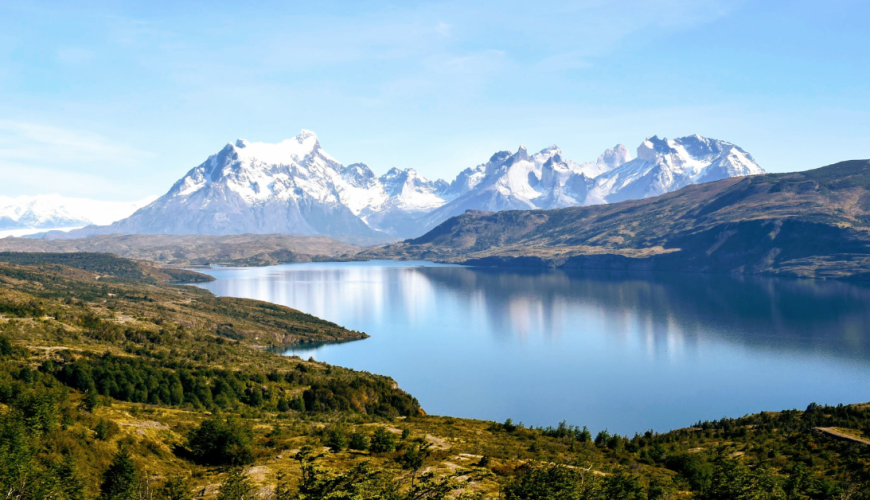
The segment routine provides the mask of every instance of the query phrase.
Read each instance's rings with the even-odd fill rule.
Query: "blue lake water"
[[[416,397],[428,413],[501,421],[509,417],[529,425],[554,425],[561,421],[626,434],[652,429],[660,431],[687,426],[697,421],[762,411],[805,407],[812,402],[832,404],[870,401],[870,286],[840,282],[715,275],[524,272],[437,265],[419,262],[375,262],[289,264],[262,268],[217,268],[206,271],[218,280],[201,286],[218,295],[251,298],[286,305],[372,335],[368,340],[286,352],[338,365],[388,375]]]

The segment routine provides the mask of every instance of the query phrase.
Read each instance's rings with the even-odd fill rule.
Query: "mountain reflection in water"
[[[804,406],[811,402],[848,403],[870,400],[870,288],[860,284],[723,275],[526,272],[388,262],[295,264],[262,268],[210,270],[218,281],[201,285],[217,294],[258,299],[284,304],[372,335],[365,341],[287,352],[392,376],[432,413],[497,420],[508,418],[536,425],[549,425],[565,419],[572,423],[624,433],[685,426],[701,419]]]

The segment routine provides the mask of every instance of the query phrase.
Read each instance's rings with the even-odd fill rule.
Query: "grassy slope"
[[[356,340],[368,337],[365,333],[351,331],[329,322],[290,308],[260,301],[216,296],[207,291],[192,287],[168,286],[167,282],[201,276],[197,273],[174,271],[165,269],[104,254],[0,254],[0,293],[18,295],[22,292],[33,298],[27,300],[52,299],[71,304],[86,304],[87,312],[98,317],[102,321],[136,328],[155,329],[156,321],[170,321],[244,341],[254,347],[282,346],[295,343]],[[3,262],[5,260],[38,264],[30,266]]]
[[[109,253],[128,258],[150,261],[175,266],[207,265],[211,264],[243,266],[256,265],[271,265],[289,262],[307,262],[314,259],[356,254],[361,248],[322,237],[287,235],[243,235],[221,236],[193,235],[109,235],[69,240],[46,240],[22,238],[10,238],[0,239],[0,251],[21,252],[90,252]]]
[[[809,277],[864,277],[870,264],[870,161],[860,159],[805,172],[734,178],[690,187],[658,197],[608,205],[545,211],[470,212],[449,220],[418,239],[361,252],[360,257],[379,258],[420,258],[488,265],[513,265],[545,267],[670,270],[778,274]]]
[[[384,377],[271,354],[249,346],[250,334],[273,331],[274,325],[253,304],[242,304],[247,336],[241,343],[221,336],[212,327],[228,314],[238,322],[236,306],[215,307],[214,299],[197,289],[153,284],[145,281],[96,279],[90,271],[52,264],[29,266],[0,263],[0,335],[12,340],[16,353],[1,359],[0,386],[52,382],[64,396],[59,404],[64,423],[39,438],[39,459],[48,462],[64,455],[75,457],[88,487],[88,498],[95,497],[100,476],[119,446],[128,446],[138,467],[156,481],[179,474],[188,478],[191,490],[212,498],[229,469],[195,464],[185,452],[186,434],[208,416],[208,410],[186,401],[182,404],[131,402],[102,396],[103,404],[89,413],[79,407],[84,395],[73,386],[58,385],[64,366],[86,359],[94,366],[106,359],[151,366],[169,373],[207,371],[219,368],[237,373],[245,389],[219,407],[223,415],[238,415],[255,429],[254,461],[248,475],[258,484],[273,485],[282,472],[298,479],[301,472],[292,454],[304,446],[323,447],[323,427],[342,421],[346,430],[371,434],[378,425],[396,433],[406,430],[411,434],[395,453],[342,452],[328,454],[321,462],[342,471],[365,461],[407,486],[407,473],[399,462],[413,438],[430,442],[435,451],[426,461],[424,469],[442,475],[468,471],[475,480],[464,488],[492,497],[529,463],[566,463],[606,478],[622,471],[645,487],[659,483],[671,498],[686,496],[712,482],[715,460],[724,454],[743,466],[772,471],[784,484],[796,477],[835,493],[858,484],[870,468],[870,447],[823,437],[812,429],[830,426],[860,435],[870,435],[870,409],[865,405],[763,414],[709,423],[663,434],[650,433],[629,438],[601,435],[595,442],[585,439],[579,429],[530,429],[481,421],[432,416],[381,406],[376,402],[410,400]],[[280,399],[293,398],[317,383],[350,390],[348,409],[328,411],[278,411]],[[117,424],[116,431],[101,440],[96,433],[102,419]],[[262,390],[263,400],[255,405],[243,398]],[[10,407],[0,403],[0,416],[9,415]],[[485,467],[477,466],[483,456],[490,457]],[[219,379],[211,378],[213,390]]]

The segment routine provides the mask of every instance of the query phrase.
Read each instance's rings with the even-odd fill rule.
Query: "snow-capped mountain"
[[[10,197],[0,196],[0,231],[35,229],[54,229],[85,226],[91,224],[108,224],[127,217],[140,208],[152,202],[157,196],[134,202],[110,202],[78,198],[65,197],[55,194],[46,195]]]
[[[560,208],[585,204],[586,196],[594,178],[617,167],[631,158],[625,146],[619,145],[606,151],[594,162],[579,163],[563,158],[561,151],[555,144],[532,155],[522,145],[514,155],[507,151],[496,152],[486,163],[460,173],[443,195],[448,201],[442,206],[435,209],[423,219],[424,227],[430,228],[451,217],[472,209],[491,211]]]
[[[656,196],[679,189],[687,185],[718,180],[729,177],[753,175],[764,173],[749,153],[735,145],[724,141],[694,135],[673,140],[660,139],[656,136],[646,139],[637,149],[637,158],[596,177],[584,204],[610,203],[632,199],[638,199]]]
[[[163,197],[124,220],[103,228],[88,228],[87,234],[130,233],[212,234],[267,233],[322,234],[362,239],[395,235],[417,214],[430,211],[446,202],[436,193],[445,187],[444,182],[432,183],[418,175],[415,171],[394,169],[378,179],[365,164],[359,163],[344,166],[323,151],[314,132],[304,130],[294,138],[275,144],[249,142],[241,139],[230,144],[185,175]]]
[[[731,143],[694,136],[671,140],[648,138],[639,146],[636,160],[622,144],[607,150],[595,161],[579,163],[566,158],[555,144],[531,155],[522,145],[516,153],[498,151],[486,163],[461,171],[452,183],[426,180],[413,169],[392,169],[379,177],[363,162],[344,166],[325,152],[313,132],[304,130],[294,138],[275,144],[249,142],[239,139],[188,172],[165,195],[125,219],[103,227],[89,227],[71,234],[78,237],[92,234],[131,233],[208,234],[268,233],[321,234],[359,241],[419,236],[448,218],[470,210],[548,209],[603,203],[658,195],[694,183],[763,172],[748,153]]]

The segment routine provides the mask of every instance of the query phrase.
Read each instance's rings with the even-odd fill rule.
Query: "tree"
[[[594,491],[595,482],[593,477],[586,478],[582,472],[558,465],[544,467],[531,465],[523,467],[515,478],[504,487],[504,499],[509,500],[579,500],[591,498]]]
[[[95,388],[90,388],[86,393],[80,404],[81,408],[88,412],[92,412],[99,404],[99,399]]]
[[[334,452],[342,451],[348,447],[348,441],[347,436],[343,427],[341,424],[335,424],[326,428],[324,435],[325,444]]]
[[[290,407],[290,406],[286,398],[281,398],[278,403],[277,408],[278,411],[283,413],[289,411]]]
[[[601,496],[602,500],[647,500],[647,496],[644,489],[641,485],[636,477],[627,474],[621,472],[608,476],[604,479]]]
[[[94,428],[97,439],[105,441],[112,437],[118,430],[118,426],[113,422],[109,421],[105,419],[101,419]]]
[[[217,500],[247,500],[255,498],[255,488],[251,483],[241,467],[231,470],[226,480],[221,485]]]
[[[396,439],[393,434],[382,427],[378,427],[375,431],[371,439],[369,448],[372,453],[391,453],[395,451],[396,447]]]
[[[4,335],[0,335],[0,356],[10,356],[13,352],[13,347],[8,337]]]
[[[249,463],[253,460],[252,449],[253,431],[249,423],[230,417],[224,419],[218,416],[212,416],[191,432],[188,437],[188,443],[194,459],[200,463],[216,465],[241,465]]]
[[[78,472],[75,459],[71,454],[67,454],[64,458],[56,467],[54,471],[61,485],[65,500],[85,500],[85,487]]]
[[[432,453],[432,444],[427,441],[421,440],[407,449],[398,459],[404,468],[411,471],[411,488],[413,489],[415,485],[417,474],[424,465],[426,460]]]
[[[127,449],[123,446],[115,456],[113,461],[104,473],[102,479],[100,500],[135,500],[138,487],[138,472],[133,462]]]
[[[311,447],[305,446],[294,457],[300,464],[302,471],[302,477],[296,495],[277,499],[282,500],[288,499],[299,500],[341,499],[378,500],[385,499],[398,500],[396,496],[397,486],[386,478],[384,471],[373,471],[367,463],[359,464],[348,471],[343,473],[319,465],[315,462],[324,455],[315,453]],[[282,496],[285,490],[282,486]]]
[[[191,500],[190,488],[185,477],[179,476],[175,476],[167,479],[158,493],[158,497],[162,500]]]
[[[370,445],[369,440],[363,432],[356,431],[351,434],[349,442],[349,448],[353,450],[365,451],[369,450]]]

